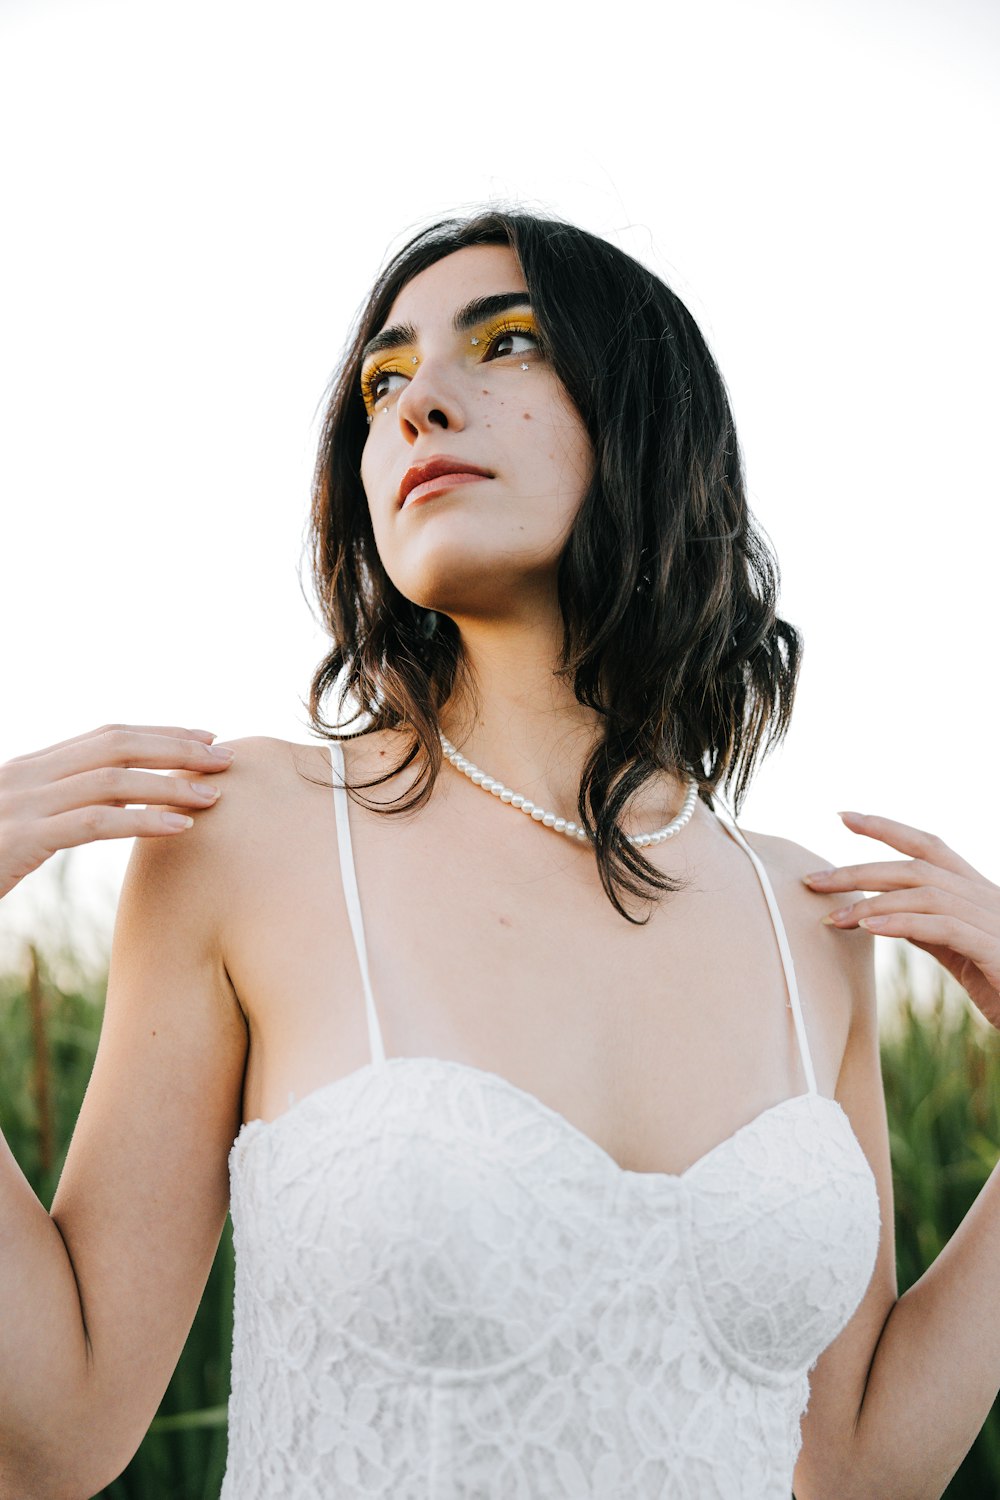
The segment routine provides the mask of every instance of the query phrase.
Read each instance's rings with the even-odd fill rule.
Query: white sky
[[[796,717],[788,742],[759,775],[743,825],[788,836],[839,862],[867,848],[840,828],[834,809],[854,806],[931,827],[994,877],[1000,877],[993,790],[1000,495],[995,454],[999,318],[996,186],[1000,9],[983,0],[621,4],[606,8],[533,5],[271,3],[0,0],[2,530],[0,761],[113,720],[191,724],[230,738],[258,733],[308,740],[303,699],[323,644],[298,584],[318,405],[352,318],[386,252],[431,217],[503,197],[581,222],[649,263],[686,299],[714,349],[731,391],[753,502],[783,565],[783,612],[804,630],[807,651]],[[65,901],[58,878],[103,935],[131,846],[121,842],[59,856],[2,904],[0,938],[28,932]]]

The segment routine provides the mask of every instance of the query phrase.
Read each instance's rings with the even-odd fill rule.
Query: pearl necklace
[[[476,785],[508,804],[530,816],[532,820],[580,842],[586,842],[591,836],[574,821],[562,818],[539,807],[527,798],[513,791],[498,780],[489,776],[459,752],[441,732],[440,739],[446,759]],[[687,791],[680,813],[669,823],[650,833],[625,836],[628,843],[639,849],[659,844],[672,838],[684,828],[692,817],[698,796],[698,784],[693,780],[688,783]]]

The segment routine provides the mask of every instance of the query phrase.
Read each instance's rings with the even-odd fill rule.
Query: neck
[[[601,735],[602,716],[577,702],[571,682],[557,673],[563,629],[558,614],[545,631],[543,651],[537,620],[529,627],[506,621],[502,628],[481,621],[460,623],[468,686],[458,689],[440,715],[442,731],[460,751],[490,775],[559,816],[576,819],[580,782],[585,762]],[[680,805],[681,783],[656,776],[633,798],[625,828],[668,820]]]

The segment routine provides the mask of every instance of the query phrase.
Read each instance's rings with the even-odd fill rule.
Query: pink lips
[[[489,472],[473,464],[443,457],[433,457],[422,464],[411,467],[404,476],[399,489],[399,505],[413,504],[426,497],[459,485],[493,477]]]

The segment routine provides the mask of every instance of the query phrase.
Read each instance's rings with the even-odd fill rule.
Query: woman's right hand
[[[234,754],[227,747],[210,745],[214,736],[204,731],[170,727],[109,725],[0,765],[0,899],[56,851],[103,839],[170,836],[191,827],[190,812],[212,806],[219,791],[206,782],[158,776],[140,767],[207,773],[226,770]],[[165,805],[185,812],[167,811]]]

